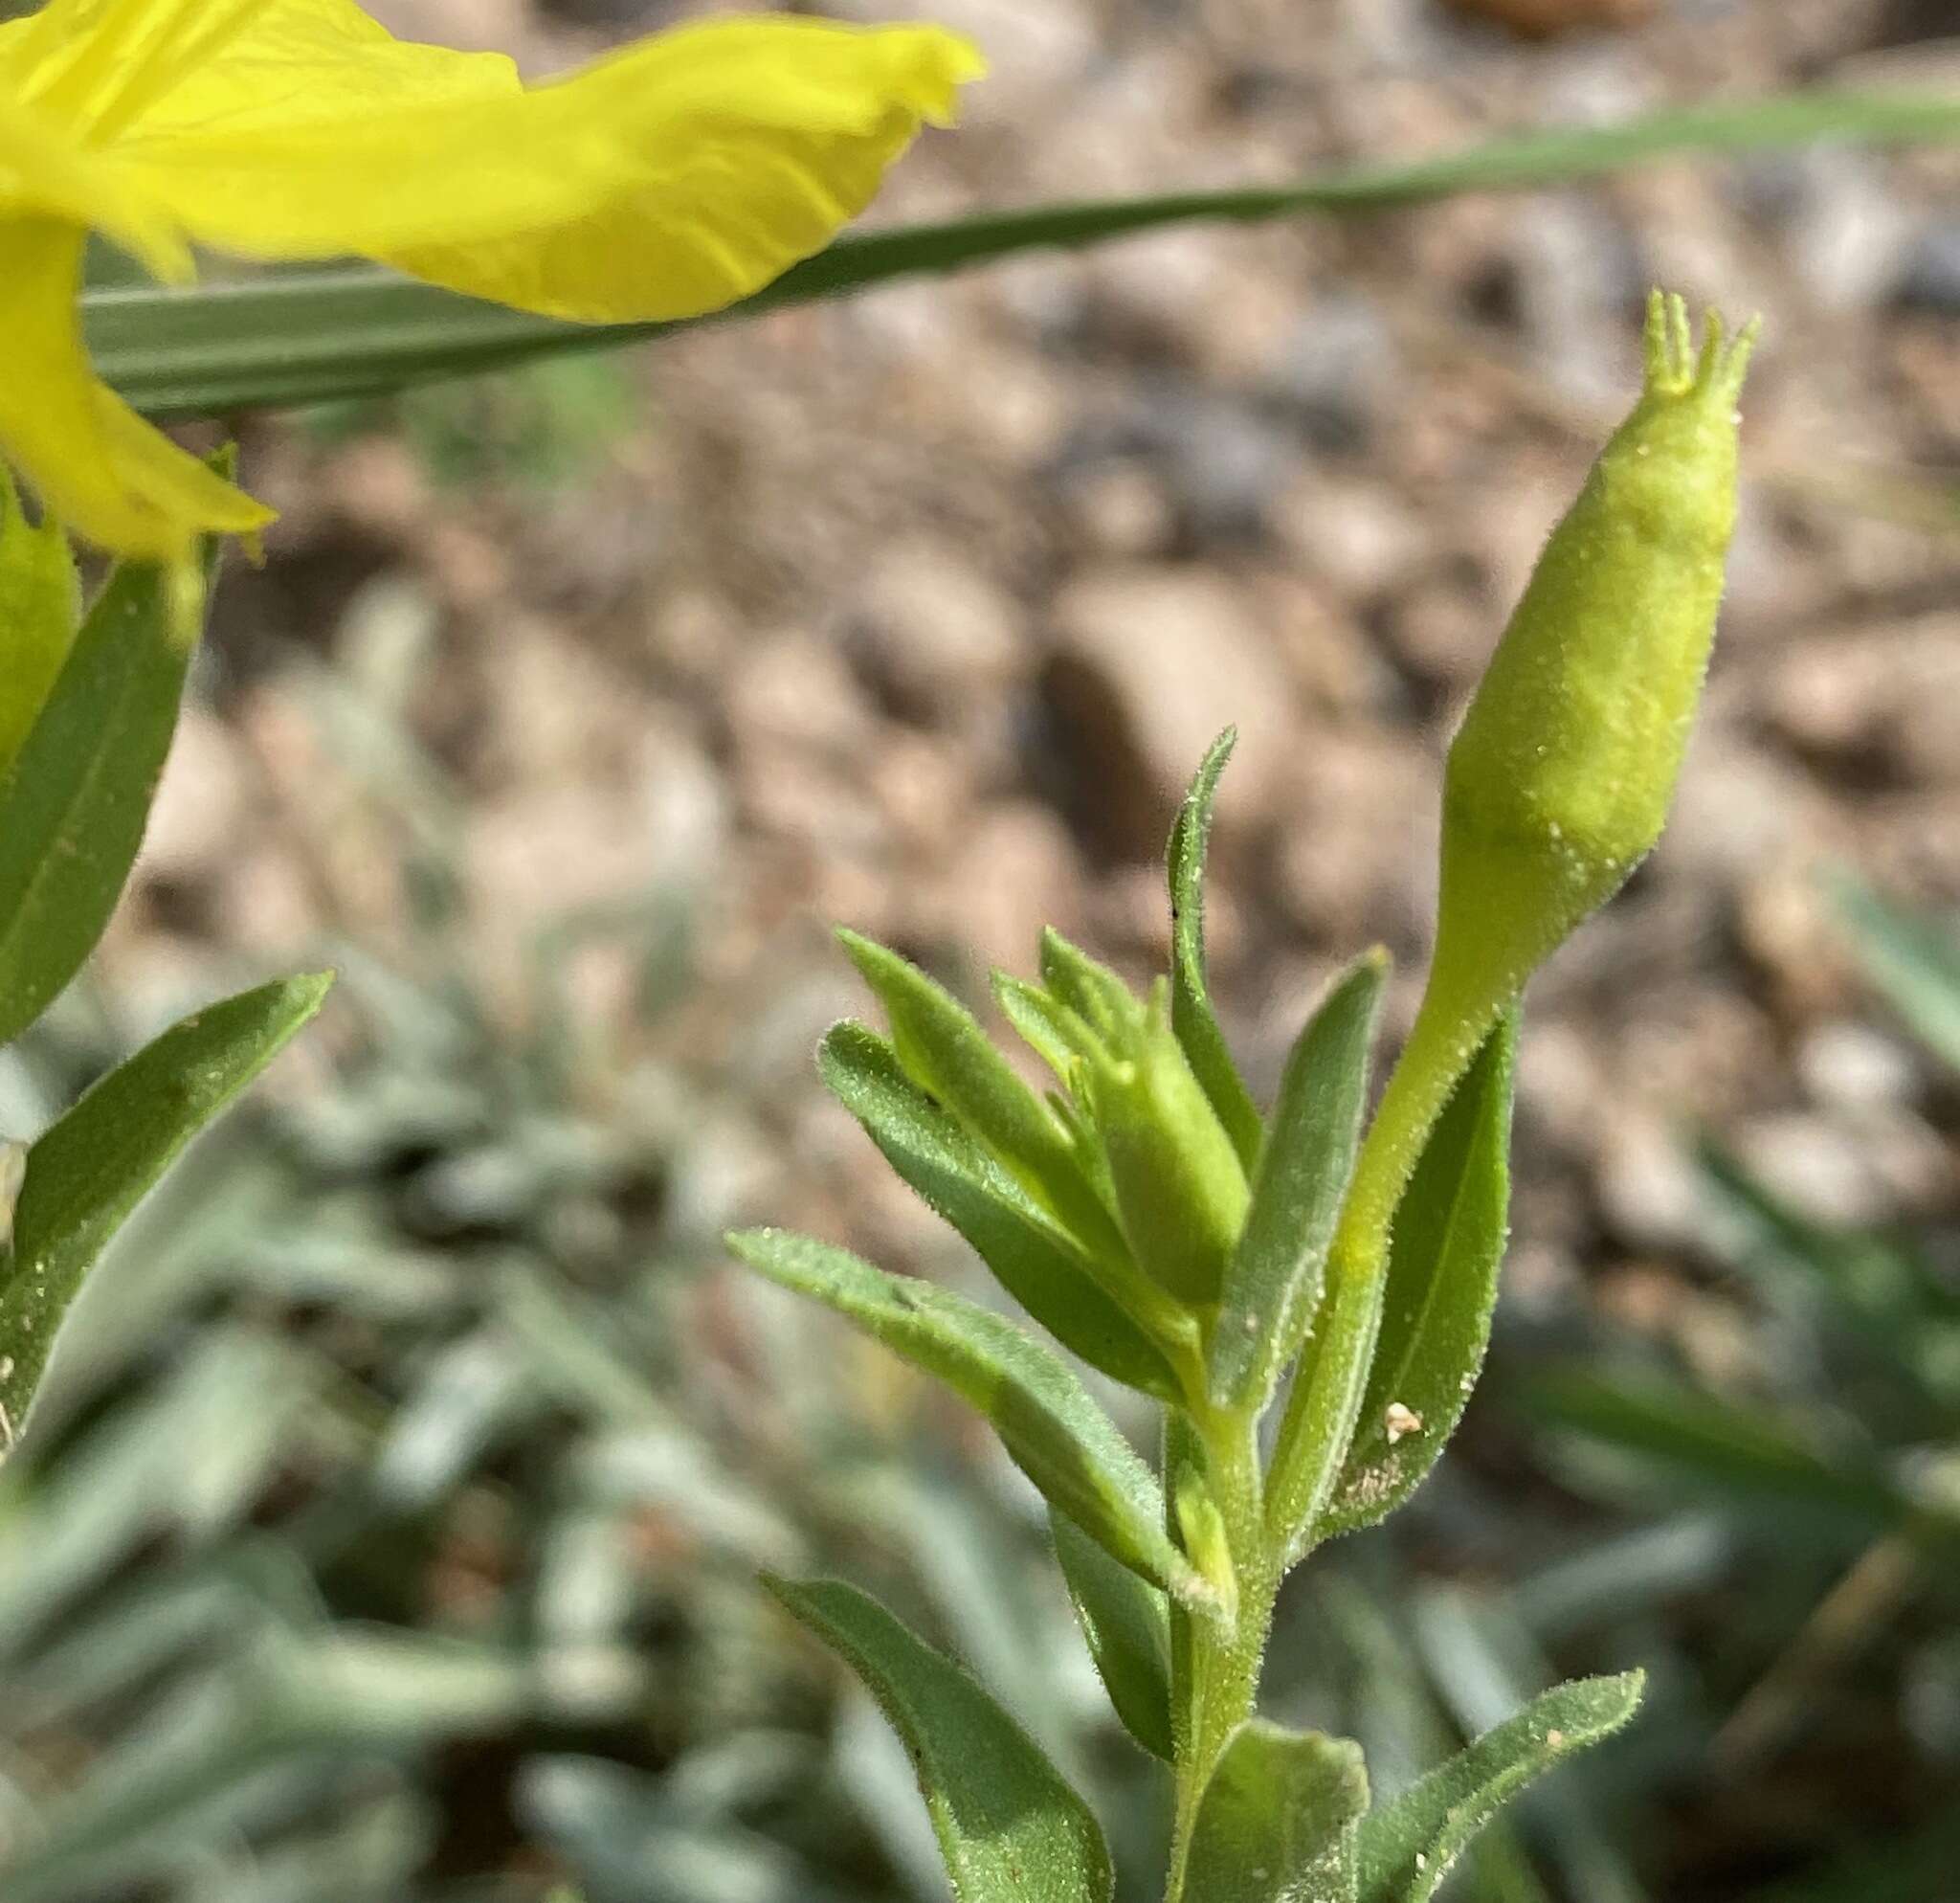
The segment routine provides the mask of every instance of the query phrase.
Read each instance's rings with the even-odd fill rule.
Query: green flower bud
[[[1539,962],[1623,884],[1661,833],[1704,679],[1736,511],[1737,400],[1756,334],[1753,323],[1729,345],[1713,315],[1697,356],[1683,302],[1656,293],[1648,308],[1645,389],[1549,541],[1451,747],[1445,777],[1437,940],[1424,998],[1364,1144],[1331,1255],[1366,1279],[1382,1267],[1392,1212],[1437,1117],[1487,1034]]]
[[[1736,511],[1738,397],[1756,333],[1752,324],[1729,346],[1712,313],[1697,358],[1683,301],[1654,293],[1647,319],[1645,391],[1602,453],[1576,503],[1552,534],[1450,750],[1445,783],[1437,947],[1432,982],[1481,1018],[1476,1038],[1529,974],[1586,916],[1611,898],[1660,836],[1704,683]]]
[[[1144,1009],[1130,1003],[1130,1019],[1107,1046],[1082,1064],[1081,1087],[1107,1162],[1121,1229],[1134,1258],[1152,1281],[1188,1306],[1210,1306],[1217,1301],[1224,1271],[1244,1224],[1250,1198],[1249,1185],[1236,1151],[1192,1069],[1170,1025],[1168,985],[1160,979]]]

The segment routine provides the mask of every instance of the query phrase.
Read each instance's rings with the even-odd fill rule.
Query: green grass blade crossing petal
[[[1833,139],[1899,144],[1960,140],[1960,101],[1949,97],[1816,90],[1656,112],[1616,125],[1548,129],[1500,137],[1456,152],[1407,163],[1365,164],[1288,185],[1051,205],[845,236],[726,315],[734,318],[854,293],[909,276],[945,274],[1038,249],[1080,247],[1192,221],[1257,223],[1306,215],[1355,216],[1460,194],[1553,188],[1673,156],[1738,154]],[[606,348],[661,334],[673,325],[576,326],[472,301],[378,270],[356,268],[286,273],[188,290],[114,288],[85,299],[86,336],[99,371],[141,412],[157,418],[218,415],[252,407],[302,405],[395,390],[440,378],[490,370],[569,350]]]

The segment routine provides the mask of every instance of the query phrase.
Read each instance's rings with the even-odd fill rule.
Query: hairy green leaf
[[[1431,1469],[1459,1422],[1487,1349],[1507,1234],[1509,1136],[1513,1099],[1517,1015],[1514,1009],[1486,1041],[1437,1123],[1395,1214],[1381,1326],[1357,1427],[1319,1535],[1347,1532],[1377,1522],[1408,1497]]]
[[[1118,974],[1087,954],[1052,928],[1043,929],[1038,958],[1042,982],[1052,996],[1074,1011],[1105,1041],[1118,1042],[1141,1013],[1142,1005]]]
[[[120,896],[139,845],[175,726],[191,646],[173,625],[167,571],[153,565],[125,565],[113,573],[87,616],[33,726],[0,784],[0,1044],[32,1023],[69,981],[97,942]]]
[[[1577,1680],[1548,1690],[1364,1820],[1360,1829],[1358,1903],[1428,1903],[1465,1848],[1514,1795],[1562,1759],[1605,1738],[1630,1720],[1640,1701],[1644,1674]]]
[[[1370,1052],[1388,968],[1386,953],[1375,952],[1358,960],[1302,1031],[1289,1057],[1241,1238],[1226,1272],[1210,1352],[1211,1399],[1220,1407],[1263,1411],[1284,1367],[1295,1357],[1320,1299],[1325,1256],[1353,1166],[1368,1088]]]
[[[858,1323],[901,1356],[949,1385],[991,1422],[1013,1459],[1046,1499],[1125,1565],[1171,1590],[1204,1592],[1164,1531],[1164,1508],[1156,1479],[1058,1354],[1006,1319],[924,1280],[889,1274],[838,1248],[777,1229],[740,1231],[727,1240],[734,1254],[782,1286],[811,1296]]]
[[[1083,1360],[1125,1384],[1168,1399],[1179,1398],[1182,1384],[1162,1351],[1096,1281],[1093,1265],[976,1141],[906,1076],[891,1044],[860,1024],[836,1025],[823,1041],[818,1063],[827,1085],[862,1126],[895,1171],[977,1251],[1002,1285],[1032,1315]]]
[[[1147,1751],[1168,1763],[1175,1758],[1171,1714],[1169,1608],[1163,1593],[1117,1561],[1061,1512],[1050,1512],[1058,1559],[1093,1661],[1119,1717],[1133,1738]]]
[[[0,1411],[15,1425],[23,1420],[47,1360],[59,1323],[107,1243],[174,1157],[263,1067],[319,1008],[332,981],[326,974],[282,979],[200,1011],[176,1025],[101,1080],[31,1146],[14,1214],[12,1256],[0,1288]]]
[[[1190,1855],[1186,1893],[1206,1903],[1355,1903],[1357,1832],[1370,1798],[1360,1745],[1320,1734],[1295,1732],[1256,1717],[1240,1725],[1226,1745],[1199,1803]]]
[[[851,293],[912,275],[950,273],[1038,248],[1084,246],[1191,221],[1259,222],[1304,215],[1353,216],[1471,191],[1528,190],[1591,178],[1671,155],[1776,149],[1826,138],[1899,143],[1960,139],[1960,106],[1949,97],[1816,91],[1658,112],[1619,124],[1523,133],[1417,162],[1367,165],[1285,186],[1045,206],[845,236],[726,315],[733,318]],[[577,326],[479,302],[371,269],[294,272],[189,289],[98,290],[84,301],[86,338],[99,369],[122,395],[150,416],[221,415],[249,406],[314,403],[514,365],[541,355],[612,347],[663,333],[670,325]]]
[[[1012,1068],[969,1012],[923,972],[894,952],[853,932],[840,931],[839,939],[889,1016],[894,1048],[906,1074],[982,1141],[1089,1252],[1115,1264],[1127,1260],[1127,1250],[1113,1218],[1092,1189],[1061,1123]]]
[[[1212,1007],[1207,982],[1203,899],[1205,862],[1218,782],[1236,741],[1236,729],[1226,729],[1211,747],[1181,807],[1168,847],[1168,872],[1172,929],[1172,1025],[1189,1062],[1249,1175],[1255,1173],[1263,1135],[1262,1120],[1237,1070]]]
[[[1114,1877],[1101,1830],[1086,1805],[1021,1728],[966,1670],[921,1641],[868,1596],[840,1581],[795,1582],[767,1577],[765,1582],[786,1609],[843,1658],[858,1675],[905,1743],[959,1903],[1109,1903]]]
[[[47,518],[37,526],[28,521],[10,472],[0,465],[0,645],[8,660],[0,678],[0,774],[4,774],[27,737],[69,653],[80,620],[79,586],[70,549],[57,523]]]

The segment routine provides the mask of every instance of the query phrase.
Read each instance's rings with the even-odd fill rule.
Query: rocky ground
[[[1404,1021],[1425,948],[1440,746],[1546,531],[1634,385],[1639,298],[1654,280],[1770,325],[1748,404],[1748,487],[1712,694],[1665,851],[1540,981],[1525,1051],[1514,1300],[1550,1301],[1585,1284],[1630,1320],[1719,1361],[1734,1331],[1692,1326],[1693,1188],[1677,1145],[1685,1119],[1717,1125],[1775,1182],[1830,1218],[1865,1220],[1951,1202],[1955,1097],[1861,992],[1817,885],[1819,867],[1844,862],[1902,899],[1960,900],[1960,157],[1824,148],[1730,163],[1669,163],[1602,187],[1256,230],[1193,229],[696,333],[632,359],[604,452],[576,484],[444,488],[410,436],[251,425],[248,472],[285,512],[262,574],[234,574],[113,967],[139,998],[202,989],[212,955],[265,968],[329,933],[399,948],[406,933],[379,757],[320,720],[319,663],[415,732],[461,795],[445,824],[486,971],[512,979],[533,921],[660,882],[697,900],[702,983],[674,1027],[711,1097],[696,1157],[705,1200],[827,1227],[900,1263],[940,1246],[813,1078],[813,1040],[859,1000],[825,926],[848,920],[972,988],[990,961],[1026,966],[1046,921],[1141,976],[1163,953],[1160,848],[1177,793],[1215,730],[1236,722],[1212,899],[1217,984],[1249,1067],[1270,1081],[1292,1030],[1335,965],[1372,939],[1397,953]],[[926,11],[975,34],[995,63],[962,132],[924,143],[880,215],[1289,176],[1312,167],[1446,150],[1498,131],[1809,82],[1960,84],[1960,38],[1942,6],[1825,0],[943,0]],[[404,0],[377,10],[415,32],[516,47],[536,71],[688,9],[585,0]],[[618,1013],[617,974],[594,961],[582,996],[601,1025]]]

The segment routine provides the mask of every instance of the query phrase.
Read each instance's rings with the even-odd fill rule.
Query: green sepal
[[[1356,1903],[1358,1833],[1369,1803],[1368,1780],[1359,1744],[1315,1733],[1295,1732],[1256,1717],[1241,1724],[1225,1746],[1199,1802],[1189,1857],[1184,1893],[1204,1903]]]
[[[1236,729],[1228,728],[1214,741],[1181,806],[1168,847],[1168,878],[1172,928],[1171,1020],[1178,1041],[1249,1176],[1255,1173],[1263,1135],[1262,1120],[1239,1074],[1211,1003],[1207,978],[1203,886],[1207,851],[1218,781],[1236,741]]]
[[[785,1608],[853,1668],[905,1743],[958,1903],[1109,1903],[1115,1881],[1104,1839],[1086,1804],[1023,1730],[963,1668],[926,1645],[868,1596],[840,1581],[794,1582],[766,1575],[763,1582]]]
[[[1091,1657],[1120,1720],[1140,1747],[1167,1763],[1174,1761],[1175,1750],[1171,1714],[1169,1608],[1164,1593],[1118,1562],[1062,1513],[1050,1512],[1057,1556]]]
[[[1009,1453],[1052,1507],[1066,1514],[1122,1563],[1168,1589],[1209,1603],[1211,1595],[1165,1533],[1163,1497],[1157,1480],[1058,1354],[1005,1318],[922,1279],[891,1275],[838,1248],[778,1230],[759,1229],[730,1235],[727,1245],[739,1258],[780,1285],[820,1301],[860,1325],[900,1356],[945,1382],[990,1421]]]
[[[1553,1765],[1615,1733],[1632,1717],[1640,1700],[1645,1676],[1637,1673],[1576,1681],[1550,1690],[1365,1819],[1360,1828],[1358,1903],[1429,1903],[1461,1853],[1513,1796]]]
[[[1385,952],[1371,952],[1356,962],[1303,1029],[1288,1059],[1243,1231],[1227,1268],[1210,1347],[1209,1369],[1212,1401],[1221,1408],[1262,1413],[1284,1368],[1295,1358],[1320,1299],[1325,1257],[1355,1159],[1368,1087],[1370,1049],[1389,963]]]
[[[0,1260],[0,1410],[15,1429],[22,1423],[46,1363],[58,1325],[109,1240],[184,1146],[230,1103],[318,1010],[333,980],[326,974],[278,980],[189,1016],[99,1082],[30,1147],[14,1213],[11,1261]]]
[[[821,1047],[818,1065],[830,1089],[866,1131],[896,1173],[971,1245],[1004,1287],[1066,1347],[1114,1380],[1164,1399],[1180,1399],[1183,1385],[1163,1351],[1098,1280],[1097,1266],[963,1127],[907,1078],[891,1044],[864,1026],[847,1022],[832,1028]]]
[[[1519,1012],[1514,1006],[1487,1039],[1429,1137],[1395,1214],[1380,1330],[1353,1440],[1316,1538],[1373,1525],[1407,1499],[1432,1468],[1460,1419],[1487,1350],[1508,1230],[1509,1152]]]

